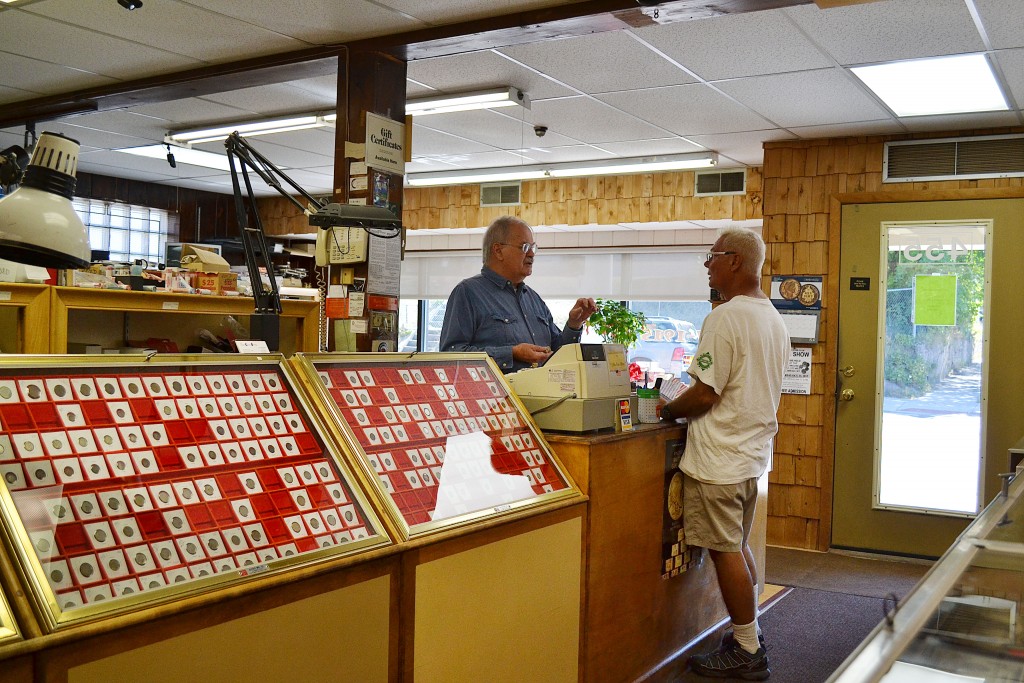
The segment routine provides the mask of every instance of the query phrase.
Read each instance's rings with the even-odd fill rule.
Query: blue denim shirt
[[[510,282],[484,265],[480,274],[463,280],[453,290],[448,300],[438,348],[443,352],[487,352],[505,374],[530,366],[512,359],[512,346],[523,342],[549,347],[554,351],[564,344],[579,342],[583,330],[573,330],[567,325],[562,331],[556,327],[550,311],[539,295],[523,283],[516,289]]]

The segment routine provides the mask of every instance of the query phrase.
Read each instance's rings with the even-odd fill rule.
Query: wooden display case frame
[[[0,421],[0,437],[6,446],[4,483],[0,484],[0,532],[43,629],[49,631],[125,614],[245,582],[391,545],[393,540],[322,420],[323,406],[312,403],[281,354],[194,354],[139,357],[82,355],[0,357],[0,397],[6,400]],[[9,490],[7,473],[25,476]],[[64,517],[46,506],[53,502],[72,524],[62,527]],[[34,473],[45,470],[39,487],[30,485]],[[109,570],[106,555],[112,552],[120,561]],[[114,513],[108,501],[111,495],[122,503]],[[100,397],[84,400],[89,385]],[[55,568],[62,570],[61,579],[48,580]],[[128,462],[123,478],[116,470],[121,462]],[[142,570],[137,551],[150,559]],[[351,525],[343,521],[348,509],[355,521]],[[208,538],[221,541],[207,552]]]
[[[16,641],[21,640],[22,636],[12,612],[9,603],[5,594],[0,589],[0,646]]]
[[[51,352],[49,330],[51,286],[41,284],[0,283],[0,308],[10,308],[19,309],[16,314],[18,318],[17,328],[14,332],[17,348],[3,348],[6,353],[44,354]]]
[[[329,425],[354,457],[355,465],[394,525],[393,530],[401,540],[416,538],[490,519],[500,518],[527,509],[582,496],[578,487],[552,450],[542,434],[491,358],[485,354],[459,353],[340,353],[309,354],[299,353],[290,360],[305,380],[303,384],[318,404],[326,405],[332,418]],[[377,447],[389,446],[395,451],[396,468],[386,470],[409,477],[411,472],[432,471],[435,481],[429,481],[426,474],[420,476],[433,503],[437,502],[441,467],[445,466],[444,451],[436,463],[428,462],[408,466],[398,465],[398,455],[417,450],[422,454],[432,441],[444,444],[447,450],[448,437],[484,433],[491,438],[491,457],[499,459],[504,469],[510,469],[510,458],[527,466],[511,468],[518,474],[530,470],[529,479],[532,495],[509,499],[460,512],[453,512],[440,519],[415,522],[409,519],[414,511],[396,501],[397,494],[409,494],[406,490],[388,490],[382,476],[378,476]],[[400,374],[405,371],[431,372],[431,390],[438,391],[447,385],[449,394],[460,380],[458,371],[464,368],[467,374],[485,369],[489,376],[481,382],[493,384],[495,393],[486,398],[504,402],[509,412],[494,417],[509,420],[507,424],[497,422],[498,427],[486,430],[471,424],[467,416],[471,413],[474,418],[486,417],[478,407],[467,407],[462,419],[441,415],[400,421],[403,428],[408,425],[409,446],[419,443],[418,449],[401,445],[407,441],[399,437],[392,443],[385,440],[378,444],[369,444],[366,429],[390,425],[369,423],[354,426],[332,395],[322,376],[328,370],[372,375],[376,389],[383,393],[376,402],[367,396],[357,408],[370,407],[384,411],[393,405],[409,409],[408,395],[388,397],[386,392],[396,386],[424,386],[396,380],[395,385],[381,384],[374,372],[386,369]],[[466,430],[427,438],[411,431],[421,422],[466,422]],[[539,493],[535,490],[548,482],[535,474],[542,462],[545,470],[555,472],[562,487]],[[424,397],[416,401],[431,402],[476,403],[484,397],[455,395],[442,398],[438,394],[432,398]],[[446,381],[439,378],[436,371],[449,369],[455,365],[456,378]],[[471,496],[479,493],[460,488]],[[426,508],[428,516],[437,508]],[[517,439],[523,446],[517,445],[510,440]],[[445,496],[446,505],[453,498]],[[533,460],[538,452],[542,458]]]

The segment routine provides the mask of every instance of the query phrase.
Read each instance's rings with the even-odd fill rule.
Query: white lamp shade
[[[0,258],[26,264],[55,268],[79,268],[89,266],[91,252],[87,230],[67,198],[38,189],[23,186],[0,201]]]
[[[51,268],[77,268],[89,266],[91,254],[88,231],[74,210],[70,200],[73,193],[79,146],[78,142],[59,134],[44,132],[38,141],[21,187],[0,201],[0,258],[26,264]]]

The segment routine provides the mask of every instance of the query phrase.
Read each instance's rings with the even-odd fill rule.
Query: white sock
[[[759,649],[757,620],[756,617],[754,621],[744,625],[733,624],[734,636],[736,643],[747,652],[753,654]]]

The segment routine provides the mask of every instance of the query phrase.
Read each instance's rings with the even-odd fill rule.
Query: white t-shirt
[[[730,484],[761,476],[768,466],[771,453],[771,441],[778,429],[776,413],[779,405],[784,370],[790,351],[789,337],[781,316],[768,299],[737,296],[712,310],[703,323],[700,340],[688,373],[713,389],[721,398],[708,412],[688,420],[687,445],[679,468],[686,474],[700,481],[713,484]]]

